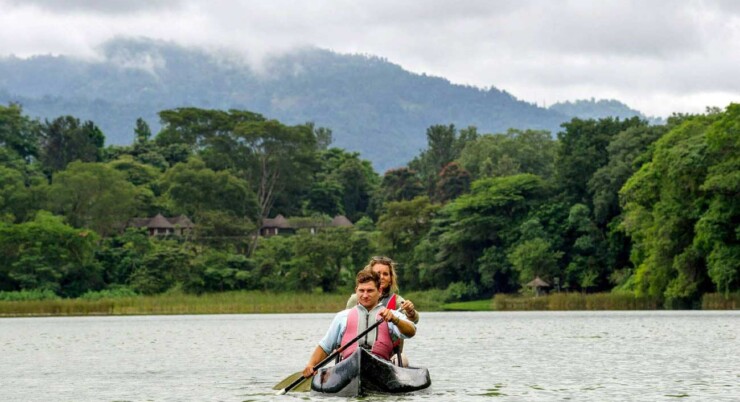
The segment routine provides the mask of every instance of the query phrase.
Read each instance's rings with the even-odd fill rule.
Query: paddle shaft
[[[322,367],[326,364],[333,359],[350,345],[354,343],[374,329],[380,325],[384,321],[383,319],[379,319],[372,325],[345,344],[341,346],[336,350],[317,364],[312,367],[314,371]],[[286,387],[282,390],[277,393],[279,395],[285,394],[303,381],[309,377],[302,376]]]

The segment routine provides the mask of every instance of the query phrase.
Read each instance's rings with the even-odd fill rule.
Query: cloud
[[[175,8],[185,3],[179,0],[70,0],[5,0],[0,2],[0,5],[4,5],[7,7],[31,7],[48,12],[60,14],[90,13],[97,14],[129,14]]]
[[[702,111],[708,101],[724,102],[740,98],[740,84],[735,71],[740,62],[740,2],[731,1],[581,0],[442,1],[438,0],[407,2],[376,0],[295,1],[291,0],[253,1],[166,1],[0,0],[0,54],[14,54],[22,57],[42,53],[75,55],[89,58],[100,57],[97,46],[117,36],[147,37],[208,49],[225,49],[245,57],[256,67],[268,56],[308,45],[341,52],[378,55],[415,72],[442,76],[456,83],[502,88],[522,99],[538,103],[587,98],[615,97],[650,114],[669,114],[668,106],[682,108],[676,111]]]

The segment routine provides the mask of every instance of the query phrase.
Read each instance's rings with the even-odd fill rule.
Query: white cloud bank
[[[384,0],[286,1],[96,0],[0,0],[0,55],[64,54],[95,58],[99,44],[116,36],[142,36],[194,46],[235,50],[256,63],[266,55],[308,45],[344,52],[380,55],[414,72],[443,76],[456,83],[504,89],[519,98],[540,104],[587,98],[616,98],[649,115],[665,116],[673,112],[702,112],[706,106],[721,106],[740,101],[740,1],[565,1],[525,0],[503,1],[425,1],[403,2]]]

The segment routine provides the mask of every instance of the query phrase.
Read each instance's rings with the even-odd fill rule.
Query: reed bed
[[[155,315],[178,314],[231,314],[264,313],[301,313],[334,312],[343,310],[349,295],[329,294],[276,293],[249,291],[193,295],[174,293],[152,296],[126,297],[94,300],[76,299],[68,299],[25,301],[0,301],[0,316],[75,316],[98,315]]]
[[[152,296],[116,297],[93,299],[88,298],[28,300],[0,300],[0,317],[29,316],[137,315],[216,314],[301,313],[333,313],[344,309],[349,294],[276,293],[252,291],[235,291],[198,295],[191,295],[178,292]],[[451,310],[480,311],[493,310],[505,311],[558,310],[650,310],[663,308],[659,298],[637,297],[627,294],[603,293],[594,294],[560,293],[537,297],[505,294],[498,294],[493,299],[445,304],[445,291],[430,290],[403,294],[406,298],[412,300],[420,312]],[[740,304],[740,294],[734,293],[727,296],[715,293],[703,295],[701,309],[737,309]]]
[[[732,293],[727,295],[719,293],[708,293],[703,295],[701,303],[701,308],[704,310],[736,310],[740,308],[740,293]]]
[[[573,293],[558,293],[538,297],[517,295],[497,294],[492,301],[494,310],[509,311],[554,310],[651,310],[660,309],[662,305],[658,298],[650,297],[638,297],[626,294],[604,293],[589,294]]]

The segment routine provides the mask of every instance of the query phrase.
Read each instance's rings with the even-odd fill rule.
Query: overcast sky
[[[142,36],[213,49],[231,49],[258,63],[267,54],[309,45],[346,53],[370,54],[384,57],[410,71],[445,77],[455,83],[503,89],[520,99],[546,106],[558,101],[591,98],[617,99],[651,116],[665,116],[673,112],[703,112],[706,106],[726,107],[730,102],[740,102],[740,1],[628,1],[547,1],[543,0],[483,1],[313,0],[309,1],[145,0],[0,0],[0,56],[12,55],[23,57],[39,54],[60,54],[95,58],[98,44],[118,36]]]

